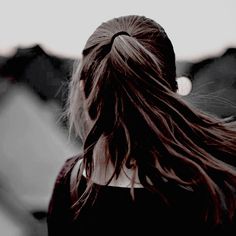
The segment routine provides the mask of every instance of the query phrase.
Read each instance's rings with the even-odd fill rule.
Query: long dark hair
[[[227,208],[228,214],[228,219],[232,219],[236,206],[234,191],[236,186],[236,134],[235,123],[226,123],[220,119],[202,112],[186,102],[176,93],[177,87],[176,79],[175,56],[172,44],[163,28],[154,21],[142,16],[126,16],[113,19],[99,26],[88,40],[83,52],[83,57],[80,64],[79,69],[72,79],[69,103],[69,116],[73,127],[77,128],[80,111],[78,90],[80,80],[84,80],[85,101],[90,118],[94,122],[92,127],[85,136],[82,169],[86,171],[88,182],[87,190],[78,200],[76,204],[79,208],[83,205],[85,197],[91,193],[92,185],[91,177],[94,169],[93,152],[95,145],[102,139],[104,143],[104,151],[107,161],[111,161],[114,166],[114,173],[111,179],[118,176],[123,165],[134,170],[138,170],[138,176],[141,183],[147,190],[158,192],[167,203],[170,199],[165,190],[165,184],[173,184],[195,192],[200,192],[204,195],[207,202],[203,206],[204,219],[209,220],[215,224],[222,223],[223,213],[222,200]]]

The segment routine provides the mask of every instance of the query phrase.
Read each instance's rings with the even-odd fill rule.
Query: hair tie
[[[125,35],[130,36],[130,34],[125,31],[121,31],[116,33],[112,36],[111,41],[111,45],[112,45],[116,37],[120,35]]]

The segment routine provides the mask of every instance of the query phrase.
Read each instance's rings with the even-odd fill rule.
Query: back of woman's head
[[[130,122],[137,118],[135,113],[131,107],[131,102],[137,111],[140,105],[149,106],[150,110],[155,96],[166,91],[175,93],[177,89],[175,63],[175,56],[172,44],[162,27],[154,21],[145,17],[133,15],[116,18],[104,23],[98,27],[88,40],[82,53],[83,57],[76,73],[73,78],[69,103],[70,103],[70,115],[71,123],[79,132],[81,128],[78,117],[81,112],[80,102],[81,96],[79,86],[80,81],[84,81],[84,90],[86,101],[86,107],[92,120],[96,120],[99,116],[106,120],[102,129],[114,131],[115,123],[125,115]]]
[[[236,148],[235,131],[230,124],[225,124],[220,120],[194,109],[176,94],[177,86],[175,78],[175,56],[172,44],[162,27],[152,20],[142,16],[126,16],[111,20],[99,26],[88,40],[83,51],[83,56],[77,72],[73,77],[69,103],[69,115],[73,126],[78,130],[80,109],[79,81],[84,81],[84,93],[86,109],[93,124],[86,133],[84,140],[84,154],[83,163],[88,177],[90,180],[94,169],[93,152],[97,143],[102,142],[106,159],[114,165],[114,173],[111,179],[118,176],[124,165],[138,172],[139,180],[144,187],[152,191],[158,192],[165,202],[171,203],[171,196],[166,191],[168,185],[181,186],[191,191],[201,192],[208,203],[203,204],[202,214],[216,224],[222,222],[222,198],[231,218],[236,207],[232,189],[236,186],[235,158]]]
[[[133,76],[131,69],[136,73],[140,69],[150,71],[150,69],[157,70],[155,73],[159,73],[159,76],[163,78],[165,83],[174,91],[178,88],[175,79],[175,57],[172,45],[164,30],[160,25],[153,21],[144,17],[136,16],[127,16],[114,19],[102,24],[88,40],[82,55],[87,59],[85,63],[89,69],[90,65],[87,61],[94,63],[99,63],[108,60],[109,64],[106,68],[106,71],[112,71],[114,74],[119,73],[123,75],[127,73],[128,76]],[[135,64],[129,64],[129,62]]]

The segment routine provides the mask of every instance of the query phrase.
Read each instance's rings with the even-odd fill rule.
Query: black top
[[[48,211],[48,230],[49,236],[74,235],[126,235],[130,234],[147,235],[169,235],[174,232],[177,235],[195,235],[200,233],[206,235],[236,235],[236,230],[234,225],[225,225],[213,228],[209,224],[205,223],[201,220],[199,212],[203,203],[204,199],[199,195],[182,188],[174,189],[173,200],[170,207],[163,203],[158,194],[154,194],[143,188],[134,188],[135,200],[132,200],[129,188],[95,185],[99,187],[99,191],[94,204],[92,205],[88,202],[77,219],[74,219],[74,215],[71,206],[72,202],[70,192],[70,181],[71,171],[79,157],[74,157],[67,160],[60,172],[56,180]],[[86,178],[83,177],[79,186],[79,192],[82,193],[86,186]]]

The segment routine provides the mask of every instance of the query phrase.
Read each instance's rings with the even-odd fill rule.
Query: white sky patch
[[[36,43],[40,44],[46,49],[54,53],[72,57],[77,57],[81,53],[86,41],[91,34],[102,22],[118,16],[133,14],[144,15],[155,20],[163,26],[173,43],[176,53],[177,59],[193,59],[212,54],[220,53],[227,47],[232,46],[236,46],[236,13],[235,15],[236,4],[236,0],[180,0],[176,1],[166,0],[121,0],[117,1],[105,0],[101,0],[97,1],[93,0],[22,0],[0,0],[0,55],[11,52],[14,47],[20,46],[25,47]]]

